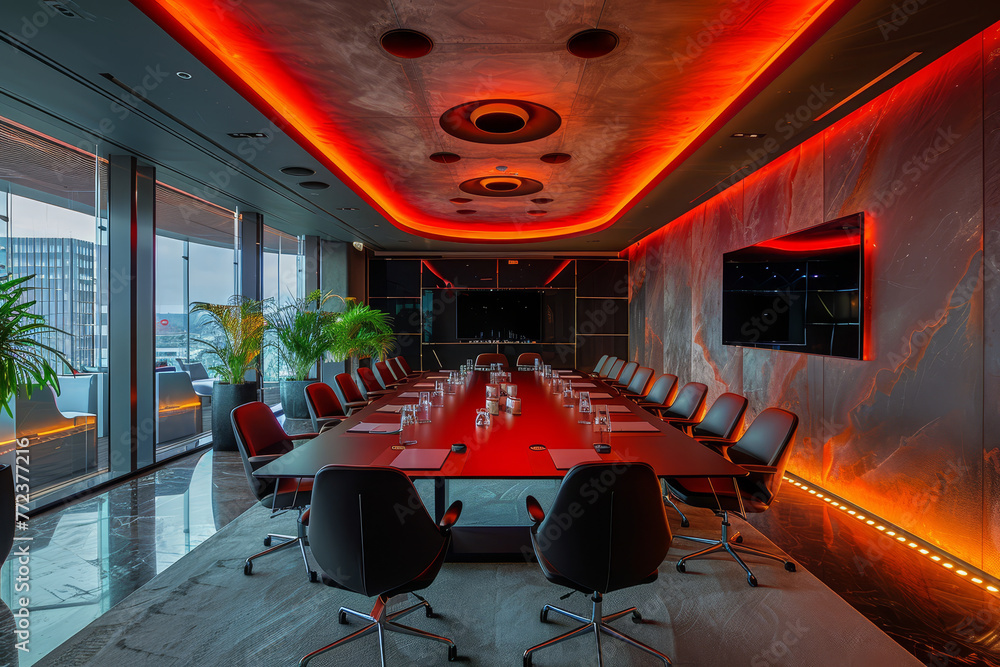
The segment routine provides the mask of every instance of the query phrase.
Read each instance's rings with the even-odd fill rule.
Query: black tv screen
[[[541,337],[541,312],[542,296],[539,290],[469,290],[459,292],[457,298],[456,337],[462,341],[472,340],[501,341],[538,341]]]
[[[723,258],[722,335],[724,344],[768,348],[859,359],[863,358],[865,310],[863,213],[859,213],[724,254]]]

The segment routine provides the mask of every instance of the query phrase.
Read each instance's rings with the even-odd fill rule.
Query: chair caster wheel
[[[632,615],[632,622],[635,624],[640,624],[643,622],[643,618],[639,611],[633,611],[631,617]]]
[[[758,586],[758,582],[755,576],[753,575],[748,575],[747,578],[748,582],[751,587],[756,587]]]
[[[435,618],[435,615],[431,606],[429,604],[425,609],[425,617],[428,618]]]
[[[268,536],[263,539],[263,545],[266,547],[270,547],[272,542],[272,540],[270,536]]]
[[[344,625],[348,625],[348,620],[346,612],[340,611],[338,614],[338,623]]]
[[[457,646],[451,645],[448,650],[448,659],[451,663],[458,659]]]
[[[683,519],[680,524],[682,528],[688,528],[689,526],[689,522],[687,519]]]
[[[532,665],[532,659],[530,655],[523,657],[523,667],[531,667]]]
[[[686,571],[686,567],[684,562],[682,561],[678,561],[676,565],[676,568],[678,572],[683,573]]]
[[[247,561],[244,566],[244,574],[248,576],[252,575],[253,569],[252,563],[251,561]]]
[[[548,610],[544,606],[540,613],[540,620],[543,624],[548,622]],[[530,661],[530,657],[525,659]]]
[[[734,543],[743,543],[743,539],[742,535],[737,535],[734,541],[736,542]]]
[[[795,563],[794,563],[790,561],[784,563],[784,567],[786,571],[790,572],[794,572],[796,571],[796,567]]]
[[[319,577],[317,572],[315,571],[309,571],[309,579],[311,583],[316,583],[319,581]]]

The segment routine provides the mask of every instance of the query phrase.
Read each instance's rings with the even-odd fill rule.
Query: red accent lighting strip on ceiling
[[[771,83],[850,10],[860,0],[811,0],[803,15],[803,24],[779,43],[766,43],[767,34],[761,34],[762,50],[774,49],[763,63],[751,62],[747,71],[732,79],[742,84],[727,90],[713,90],[714,103],[681,130],[692,138],[635,167],[632,179],[617,191],[605,193],[589,213],[536,223],[493,222],[488,225],[443,219],[415,208],[411,202],[383,184],[384,174],[359,151],[350,137],[341,135],[313,103],[315,91],[293,76],[284,62],[251,35],[245,33],[235,18],[240,6],[230,9],[204,0],[130,0],[286,133],[325,165],[335,175],[397,227],[406,232],[433,239],[495,243],[525,242],[569,237],[592,233],[609,227],[687,159]],[[678,127],[665,127],[663,136],[676,136]],[[501,81],[494,96],[502,97],[507,93]]]
[[[866,84],[825,112],[814,119],[814,122],[819,121],[856,97],[907,64],[911,61],[920,56],[924,52],[914,52],[907,57]]]

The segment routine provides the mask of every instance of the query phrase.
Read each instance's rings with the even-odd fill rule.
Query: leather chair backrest
[[[509,363],[505,355],[500,353],[480,353],[475,360],[475,366],[490,366],[491,364],[500,363],[505,370],[509,368]]]
[[[249,458],[256,456],[282,454],[292,450],[294,445],[278,422],[270,408],[264,403],[255,401],[234,408],[230,416],[237,447],[240,453],[246,475],[252,491],[259,500],[270,494],[274,487],[273,481],[258,479],[252,473],[256,467],[250,463]]]
[[[657,478],[651,467],[644,463],[595,463],[577,465],[569,471],[561,484],[553,505],[535,531],[535,543],[541,554],[565,577],[583,589],[605,593],[641,583],[663,562],[672,539]]]
[[[770,466],[776,466],[779,459],[791,443],[798,424],[798,416],[788,411],[777,408],[767,408],[758,415],[733,447],[728,451],[735,452],[751,459],[742,462]]]
[[[600,357],[597,363],[593,368],[592,373],[599,374],[610,355],[605,354]]]
[[[536,358],[540,364],[542,360],[540,354],[532,352],[521,353],[517,358],[516,363],[517,366],[534,366]]]
[[[449,544],[424,507],[418,494],[405,474],[394,468],[362,466],[331,466],[323,467],[316,475],[313,487],[308,532],[310,548],[316,561],[327,575],[343,588],[369,596],[376,596],[399,587],[417,578]]]
[[[391,369],[397,380],[401,380],[405,378],[407,374],[402,365],[398,356],[387,360],[390,369]]]
[[[627,362],[622,369],[617,380],[619,384],[626,386],[630,383],[632,378],[638,367],[637,362]]]
[[[687,420],[694,419],[703,406],[707,392],[707,387],[704,383],[690,382],[682,387],[668,409],[664,411],[664,416]]]
[[[617,359],[614,363],[610,368],[610,370],[606,376],[604,376],[602,371],[602,376],[612,381],[617,380],[625,364],[625,359]]]
[[[364,401],[365,399],[354,380],[349,373],[340,373],[335,376],[335,382],[344,398],[348,402],[355,402]]]
[[[694,427],[693,432],[694,436],[709,436],[730,439],[742,423],[748,402],[745,397],[732,393],[722,393],[714,402],[700,423]]]
[[[375,363],[375,369],[382,386],[386,388],[395,382],[396,378],[387,364],[383,360]]]
[[[412,370],[406,359],[402,355],[397,358],[399,364],[403,370],[406,375],[411,374]]]
[[[638,367],[625,391],[638,395],[644,394],[648,386],[653,373],[653,369],[648,367]]]
[[[607,378],[611,370],[615,363],[617,363],[618,359],[616,356],[609,356],[604,365],[598,373],[599,378]]]
[[[383,389],[371,368],[361,367],[356,371],[366,391],[378,391]]]
[[[668,404],[672,400],[676,390],[678,377],[676,375],[668,374],[664,374],[655,381],[646,396],[647,401],[661,405]]]
[[[16,505],[13,471],[10,465],[1,465],[0,470],[0,562],[5,561],[11,550],[15,531]]]
[[[316,418],[330,417],[332,416],[341,417],[345,416],[345,412],[341,403],[334,390],[328,385],[322,382],[314,382],[305,387],[305,398],[310,411],[315,413]]]

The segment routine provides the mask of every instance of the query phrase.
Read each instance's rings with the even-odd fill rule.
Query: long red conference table
[[[473,371],[444,398],[444,406],[431,408],[431,422],[416,425],[416,444],[400,447],[398,432],[363,432],[373,425],[399,425],[398,406],[416,402],[420,391],[433,391],[435,380],[446,379],[447,372],[426,372],[327,431],[253,473],[262,478],[309,478],[329,464],[388,466],[400,467],[410,478],[429,478],[435,481],[434,515],[439,521],[448,503],[448,479],[561,479],[572,465],[588,461],[648,462],[659,477],[742,477],[747,472],[635,405],[601,381],[578,372],[562,371],[562,378],[570,378],[576,390],[590,391],[594,405],[610,405],[611,431],[605,438],[612,450],[600,455],[593,447],[600,437],[591,424],[581,424],[577,407],[565,407],[563,397],[552,393],[550,380],[533,371],[511,371],[522,406],[520,416],[501,412],[487,429],[475,425],[476,410],[485,406],[489,371]],[[521,560],[532,553],[527,526],[459,526],[454,527],[450,561]],[[454,443],[466,444],[465,452],[451,451]]]

